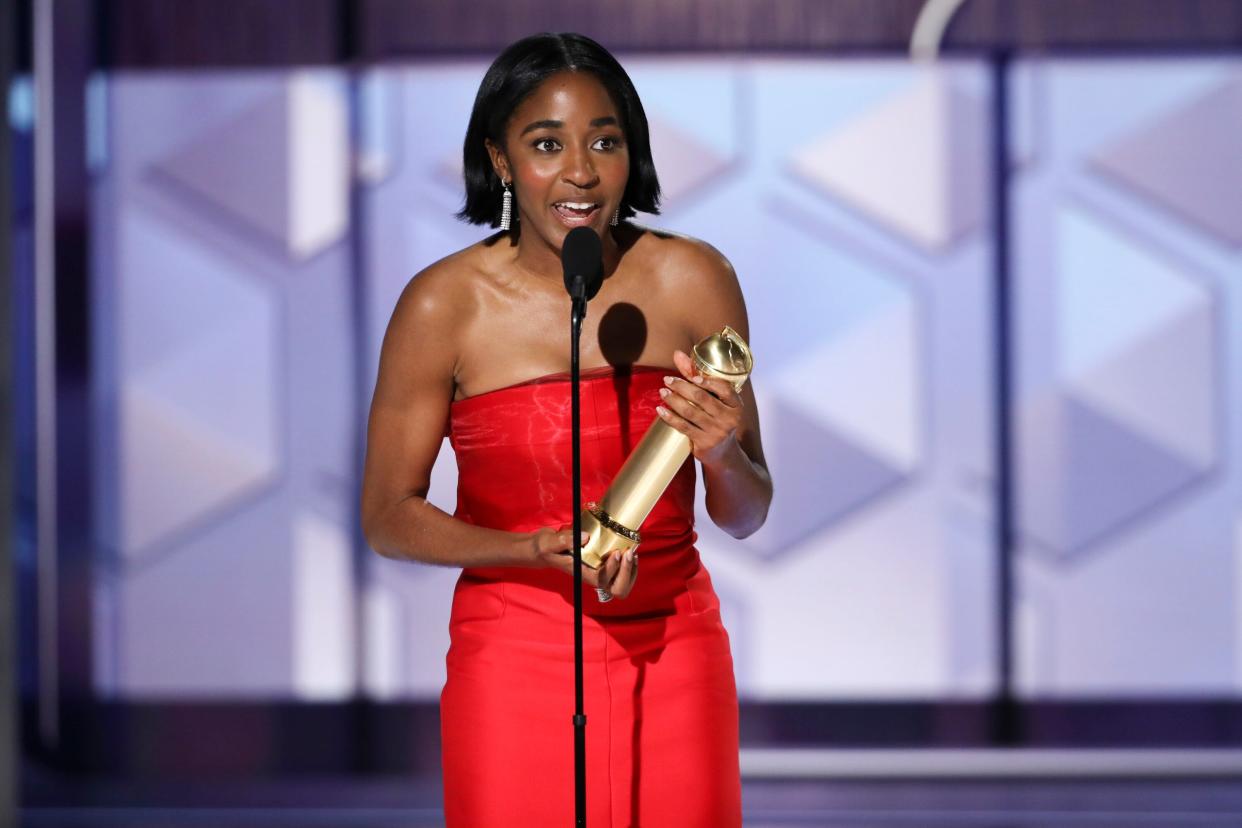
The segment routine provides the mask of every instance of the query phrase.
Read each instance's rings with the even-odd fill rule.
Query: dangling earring
[[[504,189],[502,197],[502,206],[500,222],[500,229],[504,231],[510,230],[512,214],[512,193],[508,182],[502,181]]]
[[[618,206],[610,220],[610,226],[616,227],[619,223],[620,217],[620,206]]]

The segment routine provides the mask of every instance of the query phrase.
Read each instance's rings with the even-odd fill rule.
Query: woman
[[[748,337],[745,308],[735,275],[722,255],[701,242],[644,229],[627,221],[638,210],[657,213],[659,192],[643,109],[628,75],[605,49],[583,36],[544,34],[512,44],[491,65],[479,89],[464,144],[466,203],[460,217],[501,231],[432,265],[412,279],[397,303],[384,341],[369,423],[362,501],[363,527],[371,546],[385,557],[462,567],[453,602],[447,682],[441,698],[445,811],[449,827],[568,825],[573,813],[573,680],[568,297],[563,284],[559,248],[571,228],[588,225],[602,237],[605,280],[582,327],[583,501],[600,497],[632,447],[657,415],[688,436],[703,473],[709,515],[737,538],[762,525],[771,496],[752,391],[696,375],[688,353],[695,342],[727,324]],[[595,826],[740,826],[736,693],[729,647],[711,582],[693,545],[694,463],[688,460],[642,527],[638,556],[610,557],[598,571],[586,569],[585,613],[588,824]],[[460,470],[457,510],[450,517],[425,501],[433,462],[447,430]]]

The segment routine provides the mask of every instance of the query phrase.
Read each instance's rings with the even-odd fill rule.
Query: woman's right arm
[[[383,557],[454,566],[540,566],[540,540],[536,536],[477,527],[456,519],[426,501],[432,467],[441,447],[455,387],[456,346],[453,335],[469,312],[469,298],[454,282],[459,274],[438,264],[411,280],[398,300],[383,341],[377,381],[370,411],[361,497],[362,530],[370,546]]]
[[[411,280],[398,301],[383,341],[378,376],[369,418],[361,498],[361,525],[369,546],[386,558],[460,567],[551,567],[571,575],[572,527],[546,527],[530,534],[483,528],[460,521],[427,502],[431,470],[441,446],[455,389],[456,345],[453,334],[464,326],[471,304],[455,272],[439,264]],[[619,556],[610,556],[599,571],[583,567],[583,579],[590,586],[609,585],[616,597],[625,597],[634,585],[633,558],[624,563]]]

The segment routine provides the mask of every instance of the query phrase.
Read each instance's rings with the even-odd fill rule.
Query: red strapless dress
[[[737,698],[729,642],[721,622],[717,598],[694,545],[693,516],[695,468],[688,459],[641,529],[639,577],[629,598],[600,604],[593,589],[584,588],[584,625],[588,822],[590,828],[724,828],[741,825]],[[470,568],[462,571],[453,599],[446,684],[441,697],[442,745],[446,819],[449,828],[546,828],[573,823],[573,670],[572,579],[552,569]],[[459,471],[457,518],[479,526],[522,532],[571,523],[570,386],[566,375],[554,375],[454,402],[449,432]],[[599,498],[653,419],[666,369],[639,367],[629,371],[586,371],[581,386],[583,502]]]

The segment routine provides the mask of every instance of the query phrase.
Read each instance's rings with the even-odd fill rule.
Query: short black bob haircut
[[[503,148],[505,128],[516,107],[547,78],[561,71],[588,71],[600,80],[618,109],[629,152],[630,171],[620,210],[620,217],[631,218],[637,211],[658,214],[660,188],[652,157],[646,116],[632,81],[614,57],[593,39],[574,33],[544,33],[521,39],[505,49],[494,61],[483,78],[474,103],[463,146],[463,171],[465,183],[465,205],[456,216],[473,224],[499,226],[503,188],[484,144],[486,138]]]

